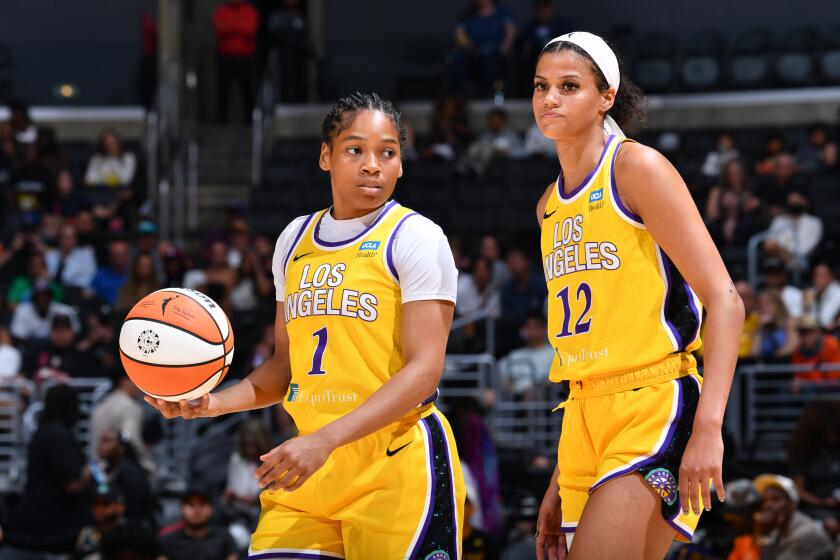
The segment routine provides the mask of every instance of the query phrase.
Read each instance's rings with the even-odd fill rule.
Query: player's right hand
[[[183,399],[177,402],[172,402],[161,399],[157,399],[149,396],[145,396],[144,400],[159,411],[166,419],[181,417],[188,419],[204,417],[214,417],[221,414],[218,399],[215,395],[208,393],[199,398],[190,401]]]
[[[538,560],[564,560],[567,555],[566,535],[561,531],[562,521],[561,500],[556,491],[556,486],[552,483],[544,497],[538,513],[536,536],[536,554]]]

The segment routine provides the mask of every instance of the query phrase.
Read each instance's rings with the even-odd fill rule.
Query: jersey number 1
[[[592,301],[592,292],[590,286],[584,282],[579,285],[576,291],[576,298],[579,302],[582,294],[585,300],[584,308],[575,325],[574,332],[570,330],[571,309],[569,297],[569,287],[565,287],[557,294],[557,298],[561,299],[564,313],[562,331],[555,336],[561,338],[584,333],[589,332],[591,325],[591,318],[584,320],[591,309]]]
[[[313,357],[312,364],[312,368],[308,373],[308,375],[325,375],[326,373],[322,368],[323,355],[326,349],[328,338],[328,332],[326,327],[324,327],[313,333],[312,337],[318,337],[318,342]]]

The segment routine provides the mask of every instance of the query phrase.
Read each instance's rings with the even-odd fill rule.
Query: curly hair
[[[324,117],[322,125],[322,141],[330,147],[335,137],[350,126],[359,112],[367,110],[382,112],[391,120],[398,133],[399,142],[402,154],[406,139],[406,134],[401,115],[389,100],[381,98],[378,94],[356,92],[348,96],[340,99]]]
[[[625,132],[634,132],[644,124],[646,117],[645,105],[646,98],[641,88],[627,78],[624,72],[623,60],[617,55],[621,77],[621,82],[616,94],[613,106],[607,112]],[[596,86],[600,92],[606,92],[610,87],[605,76],[598,66],[587,52],[576,44],[564,41],[559,41],[546,45],[539,54],[537,61],[546,53],[558,53],[570,50],[587,60],[596,79]]]
[[[788,452],[789,463],[794,467],[803,467],[812,459],[816,450],[826,444],[826,435],[831,426],[830,421],[840,416],[840,402],[817,400],[807,406],[798,420],[795,431],[790,441]]]

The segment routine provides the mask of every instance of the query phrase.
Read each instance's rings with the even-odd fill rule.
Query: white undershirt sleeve
[[[307,216],[301,216],[292,221],[283,231],[279,236],[276,243],[274,255],[272,259],[272,270],[277,301],[283,301],[285,298],[285,280],[284,261],[295,240],[300,229]]]
[[[448,241],[441,228],[430,220],[420,215],[413,215],[406,219],[393,240],[393,259],[401,289],[402,303],[425,300],[437,300],[456,301],[458,273]]]

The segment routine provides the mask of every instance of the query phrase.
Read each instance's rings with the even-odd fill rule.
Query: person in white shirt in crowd
[[[0,325],[0,382],[10,381],[20,377],[22,358],[21,352],[14,346],[9,330],[6,325]]]
[[[840,286],[830,265],[825,262],[819,262],[812,270],[812,281],[813,287],[805,297],[814,307],[811,312],[818,320],[821,327],[828,329],[833,328],[840,313]]]
[[[59,231],[57,248],[48,250],[45,255],[48,271],[51,278],[66,286],[84,289],[89,289],[97,268],[96,258],[93,248],[89,246],[79,246],[77,232],[74,226],[66,223]]]
[[[713,179],[718,179],[724,167],[731,161],[738,159],[739,153],[735,145],[735,140],[732,132],[724,131],[719,134],[717,140],[715,148],[707,154],[701,169],[703,174],[708,178]]]
[[[555,158],[557,154],[556,147],[554,141],[546,137],[535,123],[532,123],[526,132],[523,153],[524,157],[551,158]]]
[[[50,284],[40,279],[34,286],[33,291],[32,301],[19,304],[15,309],[12,319],[10,331],[15,338],[28,341],[46,340],[50,335],[52,321],[57,316],[64,315],[70,318],[72,328],[74,332],[79,333],[79,325],[76,311],[68,305],[53,301]]]
[[[132,185],[136,171],[136,158],[134,154],[124,150],[122,139],[117,131],[112,128],[106,128],[100,133],[98,147],[96,152],[89,161],[85,175],[84,181],[87,186],[127,187]]]
[[[536,398],[535,390],[540,383],[544,383],[547,378],[555,352],[549,343],[546,335],[547,324],[544,316],[536,314],[530,314],[521,328],[520,333],[524,346],[515,350],[500,360],[499,369],[504,390],[515,398],[528,400]]]
[[[145,470],[151,474],[155,473],[155,464],[150,450],[143,440],[142,431],[144,416],[144,407],[141,403],[140,397],[142,393],[127,376],[121,375],[116,387],[93,410],[90,423],[91,441],[98,442],[105,431],[112,430],[122,436],[126,441],[130,442],[138,453],[138,462]]]
[[[498,318],[501,314],[501,304],[498,286],[493,277],[493,269],[492,264],[487,258],[479,257],[474,261],[471,273],[459,274],[457,286],[457,295],[456,316],[461,317],[469,317],[483,312],[492,318]]]
[[[260,488],[255,474],[260,462],[259,457],[271,448],[267,430],[263,422],[258,417],[251,417],[240,422],[237,438],[238,447],[230,456],[227,469],[227,480],[222,497],[222,510],[229,523],[229,529],[240,548],[247,548],[251,534],[254,530],[260,513]]]
[[[823,236],[823,224],[821,219],[808,213],[809,201],[802,192],[792,191],[787,196],[787,203],[786,210],[773,219],[768,230],[770,237],[764,242],[764,250],[782,259],[788,267],[802,269],[807,268],[808,257],[821,241]]]
[[[761,266],[764,274],[764,287],[774,289],[780,293],[781,298],[788,313],[792,318],[797,319],[803,315],[804,309],[804,291],[790,283],[790,274],[784,263],[779,258],[773,257],[766,258]]]
[[[508,126],[508,115],[502,108],[492,108],[487,115],[487,129],[469,146],[466,155],[457,163],[456,170],[460,173],[472,172],[479,176],[483,176],[486,172],[489,165],[493,159],[502,158],[517,159],[523,157],[523,148],[522,141],[518,133]]]

